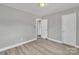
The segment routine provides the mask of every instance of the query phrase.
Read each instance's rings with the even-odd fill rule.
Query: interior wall
[[[61,41],[61,38],[60,40],[61,36],[60,37],[61,29],[61,18],[59,14],[53,14],[55,15],[51,14],[53,15],[44,16],[44,18],[48,19],[48,37],[54,39]]]
[[[77,27],[76,31],[77,30],[76,34],[78,35],[76,35],[77,39],[76,42],[78,43],[76,43],[78,46],[79,48],[79,9],[78,7],[77,14],[77,19],[76,24],[77,22],[76,26],[77,24],[76,29]]]
[[[5,47],[9,46],[22,42],[35,38],[36,34],[34,33],[36,32],[35,29],[35,23],[34,22],[37,17],[38,19],[38,17],[32,14],[30,14],[26,12],[22,11],[12,8],[6,6],[0,5],[0,49]],[[79,25],[78,21],[79,23],[79,7],[77,8],[78,7],[67,10],[55,13],[52,13],[48,15],[42,17],[42,18],[47,19],[48,19],[48,37],[56,40],[62,41],[61,32],[62,34],[61,27],[62,29],[61,24],[62,23],[61,20],[62,20],[61,17],[62,15],[75,12],[77,13],[77,38],[76,42],[77,40],[77,45],[79,45],[79,35],[78,37],[79,33],[79,29],[78,31],[79,28],[78,23]]]
[[[18,44],[18,43],[27,41],[32,39],[35,38],[35,27],[33,26],[35,26],[34,22],[36,18],[36,16],[32,14],[22,11],[12,8],[6,6],[0,5],[0,49],[3,48],[13,45]]]
[[[52,13],[43,17],[44,18],[48,19],[48,37],[53,39],[56,40],[62,41],[62,26],[61,28],[62,22],[62,15],[70,14],[71,13],[75,13],[73,12],[77,13],[79,11],[78,7],[76,7],[71,9],[70,9],[59,12],[55,13]],[[77,45],[79,43],[79,39],[76,39],[77,42],[78,40]],[[78,19],[77,18],[77,20],[78,20]],[[77,22],[77,24],[78,24],[78,23]]]

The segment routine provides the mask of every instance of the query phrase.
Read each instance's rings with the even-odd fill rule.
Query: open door
[[[39,37],[43,38],[47,38],[47,33],[48,35],[47,30],[47,19],[36,19],[36,27],[37,39]]]
[[[47,19],[43,19],[41,22],[41,37],[43,38],[47,38],[47,34],[48,34],[47,30],[47,26],[48,20]]]
[[[39,19],[36,19],[36,32],[37,38],[40,38],[41,36],[41,19],[37,18]]]

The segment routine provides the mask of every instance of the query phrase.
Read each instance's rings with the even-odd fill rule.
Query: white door
[[[47,38],[47,19],[42,19],[41,24],[41,37],[43,38]]]
[[[74,46],[76,45],[76,13],[70,13],[72,14],[63,15],[62,18],[62,37],[63,43],[68,44]]]
[[[37,34],[35,35],[41,35],[41,19],[36,19],[36,32]]]

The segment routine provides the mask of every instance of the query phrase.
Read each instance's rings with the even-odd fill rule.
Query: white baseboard
[[[0,49],[0,52],[13,48],[24,44],[31,42],[38,39],[34,38],[34,39],[26,41],[27,42],[23,42],[13,45]]]
[[[38,39],[35,38],[34,39],[24,42],[19,43],[15,45],[13,45],[0,49],[0,52],[5,51],[12,48],[25,44],[31,42]],[[62,43],[64,42],[60,41],[50,38],[47,39],[58,43]],[[79,46],[74,46],[77,48],[79,48]]]
[[[63,43],[62,41],[55,40],[56,39],[48,38],[48,40],[51,40],[51,41],[57,42],[57,43]],[[70,45],[70,46],[74,46],[74,47],[79,48],[79,46],[78,45]],[[67,44],[67,45],[69,45]],[[64,43],[65,44],[65,43]]]
[[[78,44],[76,47],[77,48],[79,48]]]
[[[62,41],[57,40],[50,38],[47,39],[58,43],[62,43]]]

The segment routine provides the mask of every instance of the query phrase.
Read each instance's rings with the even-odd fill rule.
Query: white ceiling
[[[73,8],[79,6],[79,4],[77,3],[47,3],[45,7],[41,7],[40,8],[39,3],[8,3],[4,4],[4,5],[12,7],[20,10],[34,14],[38,16],[43,16],[48,14],[57,12],[68,9]]]

